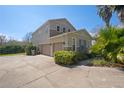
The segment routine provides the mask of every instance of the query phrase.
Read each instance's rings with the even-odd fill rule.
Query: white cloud
[[[124,24],[120,23],[122,24],[117,25],[117,27],[122,28],[124,28]]]
[[[6,36],[7,39],[9,39],[9,36],[5,34],[1,33],[0,34],[1,35]]]
[[[22,39],[17,39],[13,37],[15,36],[9,36],[3,33],[0,33],[0,35],[6,36],[6,37],[7,40],[11,39],[15,40],[22,41]]]
[[[94,32],[89,32],[89,33],[92,37],[96,35],[96,33]]]
[[[93,36],[97,35],[100,30],[100,29],[103,27],[98,25],[89,32],[91,36]]]

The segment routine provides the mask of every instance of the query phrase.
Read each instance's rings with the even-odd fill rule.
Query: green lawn
[[[0,56],[12,56],[21,55],[25,55],[25,53],[17,53],[15,54],[0,54]]]

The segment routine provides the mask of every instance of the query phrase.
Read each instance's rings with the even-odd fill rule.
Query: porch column
[[[77,51],[77,38],[75,38],[75,51]]]
[[[50,56],[53,56],[53,43],[51,43],[50,49],[51,47],[50,52]]]

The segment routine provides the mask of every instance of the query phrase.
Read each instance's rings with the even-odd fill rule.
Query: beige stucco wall
[[[65,34],[64,36],[58,36],[54,38],[50,38],[50,43],[56,43],[61,42],[65,42],[67,38],[66,38]]]
[[[64,27],[65,29],[65,33],[66,31],[67,33],[70,28],[70,32],[73,31],[77,30],[67,21],[62,19],[63,20],[58,20],[49,22],[50,26],[50,36],[52,36],[64,33],[63,30]],[[60,28],[60,31],[57,31],[57,26],[61,27]]]
[[[87,35],[88,34],[82,31],[81,33],[76,33],[68,34],[67,39],[68,43],[67,44],[66,42],[67,46],[71,47],[73,43],[73,39],[75,39],[76,46],[79,47],[79,40],[81,39],[82,40],[82,44],[87,48],[91,46],[91,40],[92,42],[91,38]],[[86,42],[86,44],[84,44],[84,39]]]
[[[73,39],[75,39],[75,43],[76,47],[79,47],[79,42],[80,38],[82,41],[82,45],[83,45],[87,48],[89,48],[91,45],[91,41],[92,41],[91,37],[88,36],[88,34],[82,31],[81,33],[71,33],[58,36],[54,36],[56,37],[50,39],[51,44],[52,43],[62,42],[66,43],[64,45],[64,47],[72,47],[73,43]],[[84,39],[86,42],[86,44],[84,44]]]
[[[45,25],[40,28],[35,32],[33,33],[32,38],[32,43],[35,45],[44,44],[48,44],[49,42],[49,38],[48,40],[49,36],[49,24],[47,24]]]
[[[32,43],[37,46],[41,46],[40,47],[41,54],[43,52],[44,54],[53,55],[53,53],[54,51],[66,49],[69,50],[71,49],[72,51],[73,39],[75,39],[75,42],[76,50],[80,49],[79,44],[79,40],[81,39],[83,45],[87,48],[90,46],[91,46],[91,40],[92,40],[88,33],[84,30],[85,31],[76,31],[76,29],[65,19],[60,19],[58,20],[50,20],[45,23],[32,34]],[[57,26],[61,27],[60,28],[60,31],[57,31]],[[86,44],[83,43],[84,39],[86,42]],[[65,28],[65,32],[63,32],[63,28]],[[70,31],[67,30],[69,29]],[[74,50],[74,47],[73,48]]]
[[[36,29],[38,30],[34,32],[32,36],[32,43],[37,46],[40,44],[46,44],[50,43],[49,40],[50,36],[52,36],[64,33],[63,31],[63,27],[67,29],[66,30],[67,33],[69,28],[70,30],[70,32],[75,30],[75,28],[65,19],[61,19],[57,20],[51,20],[53,21],[50,20],[45,23],[38,29]],[[60,26],[60,31],[57,31],[57,26]],[[57,39],[61,41],[61,36],[60,38]]]

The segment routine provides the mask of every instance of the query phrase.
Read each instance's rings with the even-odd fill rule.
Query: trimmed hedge
[[[80,61],[84,60],[88,58],[85,54],[79,52],[67,51],[57,51],[54,53],[54,57],[55,63],[59,64],[68,65],[73,64]]]
[[[5,46],[0,46],[0,54],[9,54],[22,53],[24,52],[24,47],[19,45],[3,45]]]
[[[54,55],[55,63],[59,64],[63,64],[67,65],[72,64],[74,63],[73,59],[75,55],[75,53],[71,51],[58,51],[54,53]]]

